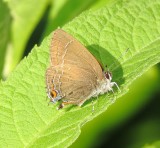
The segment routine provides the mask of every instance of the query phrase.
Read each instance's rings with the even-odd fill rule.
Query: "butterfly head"
[[[112,73],[108,71],[104,72],[104,75],[107,80],[111,81],[112,79]]]
[[[101,85],[100,90],[101,90],[101,94],[105,94],[103,93],[108,92],[110,91],[114,92],[112,87],[115,86],[119,89],[117,90],[120,90],[116,82],[112,82],[112,73],[110,71],[106,71],[105,73],[104,71],[104,77],[105,79]]]

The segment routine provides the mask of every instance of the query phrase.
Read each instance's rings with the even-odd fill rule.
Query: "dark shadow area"
[[[90,45],[86,47],[94,56],[100,64],[105,72],[108,68],[109,70],[112,74],[112,79],[113,79],[112,81],[116,82],[120,87],[125,81],[125,79],[123,77],[123,70],[121,65],[116,58],[112,55],[105,49],[102,47],[101,47],[98,45],[92,44],[94,45]],[[111,68],[111,66],[113,67],[115,68]],[[106,67],[107,65],[107,69]]]
[[[36,25],[35,29],[31,35],[31,37],[30,37],[25,49],[24,53],[22,58],[28,55],[31,50],[36,44],[39,45],[44,31],[47,24],[47,21],[49,13],[51,7],[49,6],[48,6],[45,11],[45,12],[37,26]]]

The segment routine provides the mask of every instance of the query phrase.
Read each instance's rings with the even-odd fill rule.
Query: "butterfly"
[[[103,71],[103,69],[99,63],[91,53],[77,40],[69,34],[61,29],[57,29],[54,33],[51,41],[50,52],[50,67],[46,71],[46,82],[47,94],[50,99],[50,102],[55,103],[60,100],[62,101],[58,109],[62,109],[65,105],[72,104],[80,106],[87,100],[91,98],[105,93],[110,91],[114,92],[112,87],[115,85],[119,90],[119,88],[116,82],[112,82],[112,74],[108,71]]]

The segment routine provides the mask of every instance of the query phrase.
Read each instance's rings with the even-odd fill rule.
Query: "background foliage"
[[[154,65],[160,61],[160,2],[157,0],[143,0],[137,1],[131,0],[127,1],[117,0],[57,0],[36,0],[32,1],[0,0],[0,72],[1,76],[0,93],[0,147],[76,147],[121,147],[125,148],[132,147],[158,147],[160,138],[159,125],[160,125],[159,110],[159,91],[160,77],[159,72],[160,66]],[[113,74],[113,81],[118,83],[122,91],[121,93],[115,92],[116,100],[113,100],[113,95],[105,96],[100,96],[98,100],[94,99],[95,112],[92,115],[92,106],[91,101],[86,102],[82,108],[70,106],[60,111],[55,110],[56,105],[47,106],[45,87],[45,71],[49,64],[49,46],[52,33],[57,27],[61,27],[72,35],[85,45],[104,66],[108,65]],[[129,51],[122,57],[128,47]]]

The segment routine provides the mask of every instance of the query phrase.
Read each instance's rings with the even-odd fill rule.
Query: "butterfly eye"
[[[103,74],[105,74],[106,79],[111,79],[112,77],[112,73],[108,71],[107,71]]]

